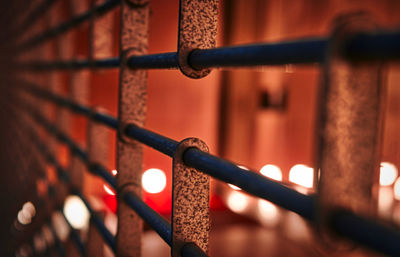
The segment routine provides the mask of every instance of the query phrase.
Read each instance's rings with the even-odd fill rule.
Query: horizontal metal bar
[[[344,49],[344,55],[348,58],[352,60],[357,60],[361,61],[366,60],[400,60],[400,31],[389,31],[391,32],[365,34],[359,35],[352,38],[348,41]]]
[[[315,219],[314,214],[314,197],[305,195],[274,181],[270,180],[263,176],[254,172],[243,169],[232,163],[199,150],[195,148],[191,148],[186,151],[183,156],[183,159],[186,165],[196,168],[217,179],[237,186],[249,193],[272,202],[286,209],[294,212],[309,220],[313,221]]]
[[[348,211],[336,211],[331,218],[331,228],[339,234],[347,237],[354,241],[385,254],[389,256],[400,256],[400,230],[394,228],[383,224],[379,224],[374,220],[358,216]]]
[[[220,180],[237,186],[251,194],[270,201],[284,208],[295,212],[311,221],[315,221],[314,210],[315,196],[307,196],[278,183],[270,180],[256,173],[239,168],[234,164],[194,148],[187,150],[183,157],[185,164],[198,169]],[[339,213],[332,216],[332,225],[334,230],[341,234],[361,243],[366,246],[383,252],[390,255],[398,255],[397,245],[392,242],[400,242],[400,231],[383,226],[371,220],[348,213]],[[134,125],[128,125],[125,131],[128,136],[145,144],[167,155],[172,157],[177,146],[178,142]],[[118,121],[112,117],[107,117],[115,127],[113,128],[118,128]],[[376,241],[377,236],[388,239]]]
[[[127,63],[130,68],[135,69],[178,69],[178,56],[176,52],[171,52],[167,53],[153,54],[148,55],[138,56],[134,56],[128,59]]]
[[[150,207],[132,192],[127,192],[122,196],[125,202],[155,231],[159,234],[162,239],[170,246],[172,245],[171,227],[167,220],[166,220]]]
[[[301,64],[320,63],[324,61],[329,41],[327,38],[313,38],[295,41],[288,41],[273,43],[234,46],[209,49],[198,49],[193,51],[189,56],[188,63],[195,69],[230,67],[247,67],[290,64]],[[351,37],[345,42],[343,42],[343,54],[350,60],[360,61],[377,60],[400,60],[400,31],[355,35]],[[60,61],[52,62],[36,62],[21,64],[17,66],[22,69],[40,70],[98,68],[114,68],[120,66],[120,60],[117,56],[109,59],[97,60],[93,62],[86,60]],[[164,53],[138,56],[132,56],[127,62],[129,67],[133,69],[177,69],[178,65],[177,52]]]
[[[61,24],[32,37],[20,44],[17,48],[20,52],[31,48],[45,41],[46,40],[65,32],[70,29],[80,24],[85,21],[89,20],[93,15],[97,15],[97,16],[105,14],[108,11],[115,7],[119,4],[121,0],[109,0],[91,9],[86,12],[75,17]]]
[[[328,40],[324,38],[319,38],[315,39],[311,39],[285,42],[261,44],[235,46],[215,48],[213,49],[199,49],[192,52],[189,57],[189,64],[195,69],[227,67],[240,67],[251,66],[274,65],[323,62],[323,60]]]
[[[96,215],[95,211],[93,209],[87,199],[83,196],[81,192],[73,190],[72,189],[72,193],[78,196],[83,202],[91,215],[91,220],[100,233],[107,244],[115,253],[116,247],[115,238],[111,233],[106,227],[100,217]]]
[[[126,127],[125,132],[126,136],[127,136],[155,149],[160,152],[173,158],[173,156],[178,145],[178,142],[172,139],[163,136],[140,127],[131,124]]]
[[[85,59],[81,60],[52,61],[44,61],[28,62],[22,65],[18,65],[18,68],[24,70],[42,71],[45,70],[69,70],[92,69],[97,69],[116,68],[120,66],[120,59],[117,57],[113,58],[110,58],[98,60],[93,60],[93,61]]]
[[[43,0],[40,4],[36,6],[34,10],[32,10],[30,14],[28,14],[25,18],[20,24],[19,26],[12,31],[10,36],[8,39],[21,35],[21,33],[25,31],[34,24],[35,24],[40,17],[43,17],[47,10],[49,10],[52,5],[57,1],[54,0]]]
[[[117,182],[115,178],[111,174],[108,170],[99,164],[94,164],[90,166],[90,171],[96,175],[99,176],[105,180],[110,185],[115,189],[117,188]]]

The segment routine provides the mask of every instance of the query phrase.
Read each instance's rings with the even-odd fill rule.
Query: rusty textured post
[[[179,67],[183,74],[191,78],[196,78],[196,79],[204,77],[209,74],[211,70],[209,69],[196,70],[191,67],[188,60],[191,52],[196,49],[202,49],[215,48],[216,44],[218,9],[218,0],[180,0],[179,19],[178,49],[179,63]]]
[[[324,75],[325,83],[320,102],[321,117],[319,139],[319,160],[320,178],[318,186],[318,197],[320,221],[323,230],[329,219],[329,215],[332,211],[342,208],[364,215],[370,215],[372,205],[372,187],[377,176],[379,158],[381,99],[383,94],[380,81],[381,75],[381,67],[379,62],[353,62],[346,60],[341,48],[348,37],[352,35],[366,30],[370,31],[376,28],[368,18],[361,14],[340,17],[337,21],[325,65]]]
[[[181,256],[181,251],[184,244],[191,242],[197,244],[206,254],[208,251],[208,246],[210,225],[209,216],[209,201],[210,181],[209,176],[193,168],[186,166],[183,162],[183,155],[188,148],[197,148],[208,153],[208,147],[204,142],[196,138],[189,138],[180,142],[173,159],[173,186],[172,219],[172,235],[173,243],[171,251],[173,257],[177,257]]]
[[[136,55],[142,55],[147,53],[148,41],[149,0],[139,0],[133,1],[123,0],[121,3],[121,9],[120,54],[122,61],[120,70],[119,93],[119,106],[118,113],[120,124],[117,141],[117,180],[118,188],[117,193],[118,208],[117,255],[122,257],[135,256],[141,256],[141,236],[143,228],[142,221],[136,213],[125,204],[122,197],[125,192],[132,192],[141,198],[141,181],[143,150],[141,144],[127,138],[124,134],[124,130],[127,124],[132,123],[140,127],[144,126],[146,113],[147,91],[147,72],[143,70],[132,70],[127,67],[126,60],[130,57]]]

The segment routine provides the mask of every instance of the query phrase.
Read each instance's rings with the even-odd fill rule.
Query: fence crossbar
[[[98,5],[91,9],[86,12],[74,17],[67,21],[47,30],[43,32],[33,36],[20,44],[17,48],[20,52],[31,48],[45,41],[46,40],[56,36],[63,33],[72,28],[90,19],[93,15],[100,16],[104,14],[108,11],[115,7],[119,4],[121,0],[108,0],[103,3]]]
[[[184,153],[183,158],[186,165],[196,168],[207,174],[227,183],[235,185],[241,188],[245,191],[253,195],[272,202],[284,208],[295,212],[312,222],[315,222],[315,195],[307,196],[302,194],[279,183],[275,182],[253,172],[240,168],[235,164],[199,150],[195,148],[190,148]],[[390,242],[400,242],[400,232],[395,229],[383,226],[372,219],[361,217],[346,211],[346,215],[332,215],[332,229],[337,230],[340,234],[356,241],[368,247],[390,255],[397,256],[394,252],[400,255],[400,250],[396,247],[390,246]],[[172,157],[177,146],[178,142],[143,128],[131,124],[126,127],[125,132],[127,136]],[[113,126],[112,128],[117,129],[119,125],[117,119],[107,115],[106,118]],[[71,108],[72,111],[83,114],[89,118],[94,116],[87,113],[75,111],[84,108]],[[376,237],[381,235],[390,239],[376,242]],[[363,224],[363,229],[354,232],[360,227],[356,224]],[[363,234],[374,232],[374,236],[367,236]],[[98,112],[96,117],[101,117],[104,115]],[[355,221],[354,228],[350,221]],[[69,107],[74,105],[68,104],[63,106]]]
[[[169,245],[172,246],[171,230],[171,226],[166,220],[139,198],[131,192],[126,192],[123,196],[124,201]],[[78,191],[72,189],[73,193],[80,197],[91,214],[91,218],[110,247],[115,251],[115,239],[108,231],[99,217],[95,213],[86,198]],[[78,156],[88,156],[82,149],[75,151],[79,146],[70,144],[71,140],[65,135],[59,131],[44,118],[37,119],[39,115],[33,113],[33,115],[39,124],[45,123],[44,126],[59,139],[61,138],[63,143],[68,142],[71,151],[76,154],[79,152]],[[44,145],[38,145],[38,147],[45,156],[48,162],[56,168],[59,178],[68,183],[70,182],[68,174],[55,158],[45,149]],[[96,164],[88,164],[88,166],[92,168],[92,172],[106,180],[116,191],[117,189],[117,183],[115,178],[110,175],[110,173],[101,166]],[[182,252],[182,256],[207,256],[196,244],[190,244],[184,247],[186,249]],[[88,163],[88,158],[82,160]]]
[[[91,219],[105,241],[110,247],[115,252],[115,239],[109,230],[105,227],[104,223],[100,218],[94,211],[87,199],[84,197],[80,191],[74,188],[70,188],[71,193],[76,195],[83,201],[91,216]],[[34,135],[37,137],[32,137],[35,139],[34,142],[39,151],[43,154],[44,158],[48,161],[49,164],[53,165],[57,172],[57,174],[60,180],[69,185],[71,183],[68,172],[65,170],[57,160],[48,150],[40,141],[39,143],[38,135]],[[35,132],[31,131],[31,132],[36,134]]]
[[[36,22],[39,17],[43,17],[43,16],[50,8],[56,1],[57,0],[43,0],[39,5],[35,7],[35,9],[31,11],[19,25],[19,26],[12,31],[11,37],[15,37],[20,35],[20,34],[28,29]]]
[[[296,64],[304,64],[321,63],[324,61],[330,39],[324,38],[311,38],[302,40],[259,44],[222,47],[211,49],[198,49],[193,51],[188,57],[188,63],[195,69],[199,70],[209,68],[236,67],[247,67],[271,65]],[[343,54],[350,60],[360,61],[377,60],[400,60],[400,31],[386,31],[384,32],[355,35],[349,38],[343,45]],[[120,66],[120,58],[115,57],[106,59],[92,61],[88,60],[81,60],[46,62],[32,62],[18,65],[18,68],[32,70],[54,70],[95,68],[115,68]],[[178,69],[178,58],[176,52],[162,53],[131,57],[127,61],[128,66],[133,69]]]

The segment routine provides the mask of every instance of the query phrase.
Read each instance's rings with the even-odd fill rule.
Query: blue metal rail
[[[243,45],[227,47],[221,47],[213,49],[198,49],[193,51],[188,57],[188,63],[195,69],[234,67],[253,67],[271,65],[323,63],[329,44],[329,39],[323,38],[312,38],[301,40],[249,45]],[[343,45],[342,51],[344,56],[353,61],[386,60],[400,60],[400,31],[387,31],[385,32],[356,35],[350,38]],[[74,69],[95,68],[115,68],[120,66],[120,59],[116,57],[107,59],[91,61],[87,60],[64,61],[50,62],[40,62],[22,63],[17,65],[20,69],[41,70],[53,70]],[[127,61],[128,66],[133,69],[179,69],[177,52],[170,52],[168,53],[154,54],[130,57]]]
[[[183,157],[184,163],[220,180],[237,186],[241,188],[245,191],[253,195],[270,201],[284,208],[297,213],[312,222],[316,222],[315,213],[315,196],[310,196],[304,195],[277,182],[268,179],[254,172],[242,169],[232,163],[215,156],[201,151],[195,148],[192,148],[187,150]],[[391,256],[400,256],[400,244],[393,244],[393,242],[400,242],[400,231],[394,228],[383,225],[371,219],[358,216],[350,212],[339,210],[330,217],[331,221],[332,229],[344,236],[366,246]],[[61,106],[67,107],[78,114],[82,114],[88,118],[97,117],[94,119],[113,129],[118,129],[118,120],[110,116],[95,112],[86,107],[82,106],[64,98],[54,95],[42,89],[36,88],[32,90],[33,85],[27,82],[26,86],[20,88],[34,92],[36,96],[41,97]],[[131,124],[126,127],[125,132],[127,136],[172,157],[176,149],[178,142],[174,140]],[[144,203],[138,202],[136,205],[140,207],[134,208],[133,200],[141,200],[135,196],[123,195],[124,199],[135,211],[143,213],[143,216],[139,214],[142,218],[146,218],[146,222],[155,222],[153,229],[168,243],[168,231],[164,221],[158,219],[154,211],[149,210],[150,207],[144,207],[147,211],[141,210]],[[83,153],[83,150],[76,151],[77,147],[70,144],[70,140],[65,140],[66,135],[61,136],[61,132],[57,131],[55,127],[44,125],[48,128],[48,131],[54,133],[59,138],[64,138],[63,142],[68,144],[72,152]],[[27,112],[32,113],[33,107],[25,107]],[[36,119],[41,124],[46,124],[45,119]],[[38,117],[34,113],[32,117]],[[376,238],[382,238],[385,240],[379,240]]]

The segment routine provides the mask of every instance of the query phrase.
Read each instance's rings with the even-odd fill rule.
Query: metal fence
[[[355,201],[358,196],[346,196],[340,188],[332,191],[331,184],[339,182],[332,178],[332,171],[346,177],[349,172],[336,170],[339,157],[331,145],[332,141],[341,140],[346,131],[354,130],[361,133],[362,138],[352,137],[346,147],[347,154],[361,153],[365,155],[356,160],[363,167],[371,164],[370,156],[377,152],[377,144],[361,144],[366,141],[376,142],[379,86],[378,80],[380,61],[400,60],[400,31],[384,31],[368,30],[352,23],[351,18],[342,22],[330,38],[313,38],[283,42],[215,48],[218,0],[180,0],[178,50],[174,52],[147,54],[148,36],[149,0],[108,0],[96,5],[62,23],[18,41],[15,56],[23,56],[35,52],[35,48],[85,22],[91,22],[91,34],[92,50],[88,59],[77,59],[42,61],[38,58],[26,61],[22,58],[12,63],[13,78],[5,83],[12,85],[4,108],[19,117],[15,122],[17,127],[28,127],[21,132],[42,159],[55,168],[65,191],[80,196],[91,214],[91,223],[117,256],[141,256],[142,221],[146,222],[171,248],[172,256],[206,256],[208,251],[209,215],[209,176],[237,186],[249,194],[264,199],[300,215],[315,225],[385,254],[395,256],[400,256],[400,231],[363,215],[362,208]],[[198,138],[189,138],[179,142],[144,128],[146,97],[146,69],[180,69],[185,76],[199,79],[207,75],[212,68],[313,63],[325,64],[326,87],[321,96],[321,126],[326,132],[321,134],[320,153],[320,195],[304,195],[291,188],[208,153],[207,145]],[[82,89],[77,86],[73,87],[69,97],[60,96],[56,88],[48,89],[19,75],[54,70],[109,69],[119,68],[120,78],[118,119],[86,105],[79,96]],[[149,146],[173,159],[173,203],[171,224],[152,209],[141,198],[142,144]],[[116,238],[111,234],[82,193],[81,174],[82,170],[80,164],[86,165],[86,170],[102,178],[116,190],[118,197],[118,232]],[[48,104],[85,116],[89,120],[88,149],[83,149],[68,136],[63,127],[48,120],[39,106],[49,106]],[[109,58],[102,57],[102,45],[111,34],[102,29],[107,21],[102,18],[111,10],[120,7],[120,56]],[[117,131],[117,165],[118,175],[116,179],[101,163],[103,153],[101,131],[105,126]],[[63,167],[57,159],[51,144],[41,140],[40,129],[67,146],[72,155],[70,168]],[[46,0],[36,6],[19,26],[10,30],[9,38],[17,38],[56,1]],[[344,129],[335,125],[338,119],[335,115],[337,108],[356,113],[370,122],[359,124],[353,122]],[[88,256],[92,254],[77,233],[71,228],[71,235],[81,256]],[[341,106],[340,102],[346,97],[336,90],[339,85],[349,91],[355,99],[350,106]],[[372,187],[368,180],[355,181],[350,176],[347,180],[348,186],[354,183],[362,183],[364,187]],[[329,197],[337,193],[339,200],[329,201]],[[60,46],[65,47],[70,43],[66,39]],[[62,256],[62,244],[58,244]],[[364,99],[360,94],[367,95]]]

